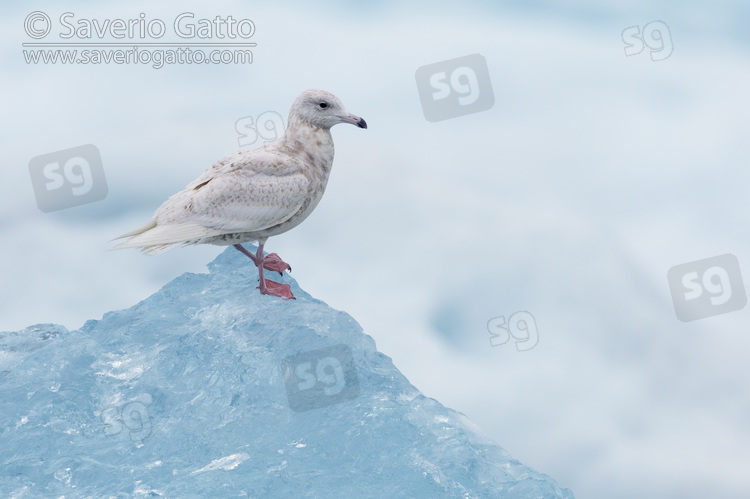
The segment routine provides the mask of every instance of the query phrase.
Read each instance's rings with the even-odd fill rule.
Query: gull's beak
[[[349,114],[345,116],[339,116],[340,122],[352,124],[361,128],[366,129],[367,125],[366,121],[362,118],[352,114]]]

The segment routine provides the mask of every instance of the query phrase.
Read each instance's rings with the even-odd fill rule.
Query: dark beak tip
[[[367,124],[365,120],[361,118],[360,118],[357,124],[358,127],[363,129],[367,129]]]

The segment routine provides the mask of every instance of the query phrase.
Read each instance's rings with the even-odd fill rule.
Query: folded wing
[[[122,236],[132,238],[114,249],[138,247],[146,249],[151,246],[157,253],[181,244],[194,244],[205,238],[240,232],[253,232],[266,229],[286,221],[297,213],[309,197],[309,182],[303,174],[287,168],[273,156],[258,158],[252,163],[244,162],[241,154],[228,157],[214,165],[185,189],[168,199],[156,212],[153,220],[142,227]]]

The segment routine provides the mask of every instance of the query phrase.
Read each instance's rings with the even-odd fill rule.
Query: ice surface
[[[246,257],[230,247],[209,265],[209,274],[184,274],[141,303],[126,310],[109,313],[75,331],[48,324],[32,326],[23,331],[0,334],[0,497],[324,497],[361,498],[420,497],[573,498],[573,494],[547,477],[512,459],[505,450],[485,438],[464,416],[423,395],[409,383],[351,317],[308,295],[286,274],[281,280],[290,284],[298,300],[290,301],[258,294],[256,269]]]

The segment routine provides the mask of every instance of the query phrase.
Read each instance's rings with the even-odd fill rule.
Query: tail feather
[[[153,220],[142,227],[117,238],[131,237],[130,239],[117,245],[111,249],[141,248],[146,254],[158,254],[181,245],[199,243],[202,239],[222,234],[220,230],[206,227],[195,223],[186,223],[159,225]]]
[[[142,252],[151,255],[157,255],[174,248],[184,244],[178,243],[171,243],[173,244],[156,245],[144,247],[141,248]]]
[[[156,227],[157,225],[156,220],[152,219],[151,221],[137,229],[117,237],[115,240],[120,239],[136,236]]]

